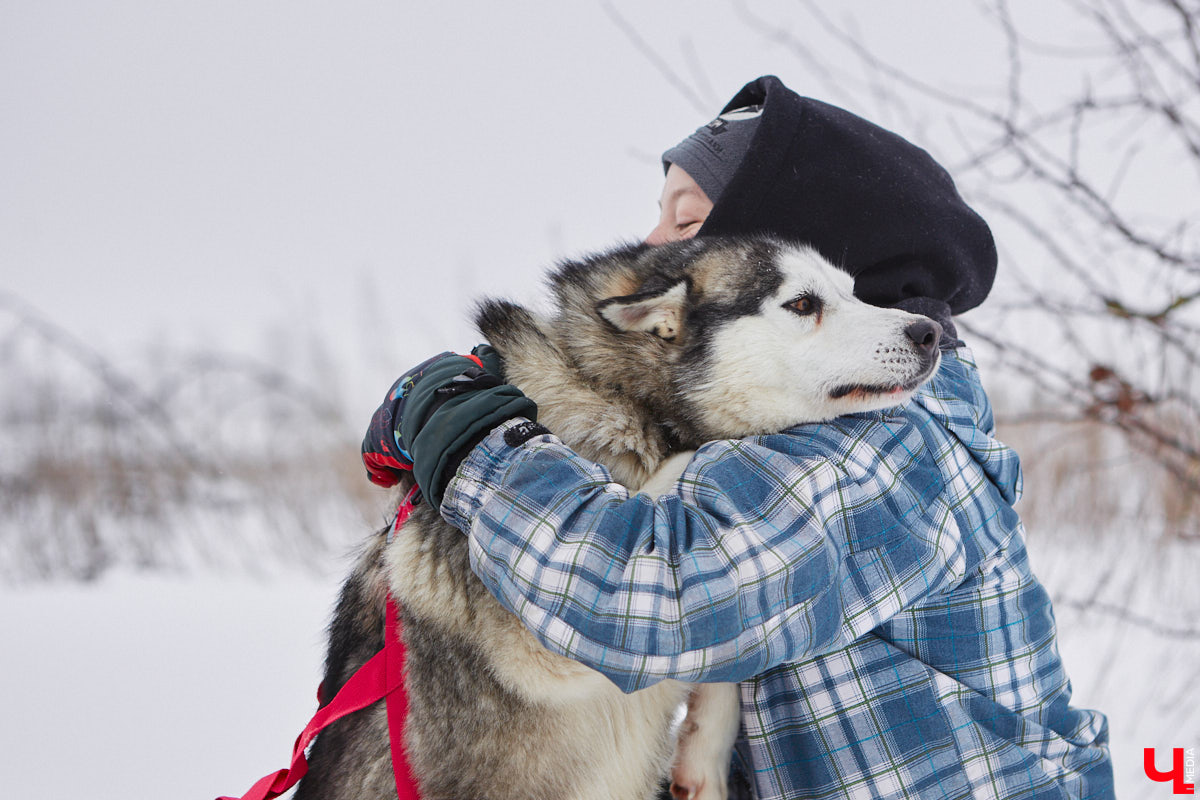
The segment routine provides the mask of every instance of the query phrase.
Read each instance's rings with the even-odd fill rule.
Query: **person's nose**
[[[648,245],[655,246],[666,243],[670,240],[664,227],[661,223],[653,229],[644,239],[644,243]]]

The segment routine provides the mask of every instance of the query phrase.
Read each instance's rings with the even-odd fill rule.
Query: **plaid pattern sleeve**
[[[907,406],[744,440],[712,442],[697,452],[674,493],[654,500],[614,484],[604,468],[581,459],[548,434],[508,447],[502,426],[469,455],[448,490],[442,514],[470,536],[474,568],[493,592],[549,647],[604,673],[627,691],[664,679],[742,682],[743,732],[738,751],[759,797],[1109,797],[1112,787],[1104,716],[1071,708],[1069,685],[1057,653],[1050,601],[1028,568],[1020,522],[1012,507],[1021,489],[1017,456],[991,436],[991,412],[968,354],[947,352],[938,375]]]

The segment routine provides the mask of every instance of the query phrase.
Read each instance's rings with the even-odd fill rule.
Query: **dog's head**
[[[699,239],[653,248],[633,248],[603,263],[581,283],[579,273],[569,269],[559,274],[556,285],[561,300],[578,300],[575,290],[587,285],[593,299],[590,311],[607,329],[575,317],[576,362],[584,371],[602,348],[606,353],[596,377],[655,406],[657,413],[670,420],[682,439],[704,440],[778,431],[796,423],[822,421],[847,413],[874,410],[902,403],[933,374],[939,362],[940,325],[923,316],[869,305],[852,296],[853,278],[825,261],[816,251],[763,238],[728,241]]]

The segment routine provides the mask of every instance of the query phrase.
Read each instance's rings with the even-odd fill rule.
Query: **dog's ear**
[[[674,341],[682,330],[688,287],[687,281],[679,281],[661,290],[642,291],[631,295],[609,298],[598,303],[595,308],[599,315],[619,330],[630,332],[650,332],[666,341]]]

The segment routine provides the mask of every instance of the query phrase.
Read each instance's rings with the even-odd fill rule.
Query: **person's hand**
[[[420,490],[436,505],[440,504],[446,484],[467,452],[497,425],[514,417],[536,418],[537,406],[516,387],[502,382],[502,363],[498,353],[488,345],[480,345],[468,356],[445,352],[426,360],[406,373],[393,384],[383,403],[373,416],[362,446],[362,458],[372,482],[385,487],[396,485],[404,471],[411,470]]]

